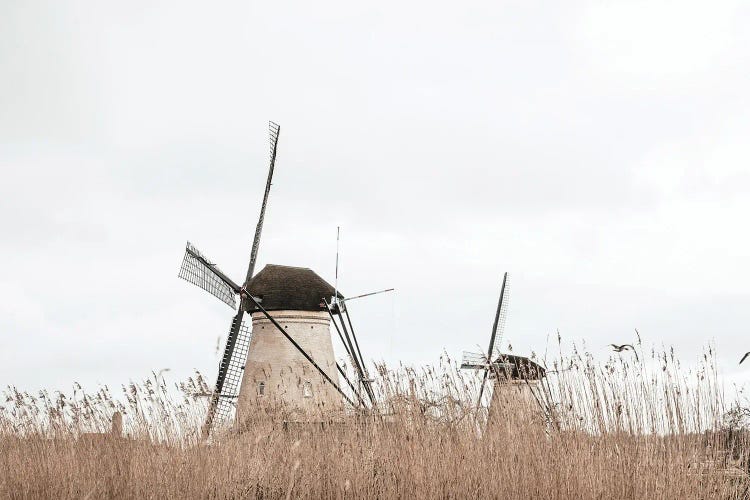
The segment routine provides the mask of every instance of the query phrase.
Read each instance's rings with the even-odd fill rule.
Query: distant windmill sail
[[[508,296],[506,295],[508,284],[508,272],[504,274],[499,301],[495,317],[487,353],[487,366],[484,371],[483,377],[479,392],[478,401],[477,405],[481,405],[482,398],[489,372],[492,368],[493,357],[495,353],[496,340],[499,338],[501,340],[503,335],[505,323],[507,316],[507,308]]]
[[[511,278],[507,271],[504,275],[503,285],[501,291],[501,298],[499,304],[499,313],[493,326],[493,331],[496,338],[494,345],[494,350],[490,358],[499,356],[501,352],[502,344],[508,312],[508,308],[510,300],[510,295],[511,289],[510,285]]]
[[[470,351],[464,351],[462,354],[462,359],[460,367],[462,369],[487,369],[489,366],[489,364],[486,357],[483,353],[479,353]]]

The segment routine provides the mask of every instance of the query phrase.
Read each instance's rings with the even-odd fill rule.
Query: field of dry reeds
[[[601,364],[574,349],[570,355],[544,360],[549,372],[543,384],[518,390],[534,390],[533,403],[525,407],[509,401],[497,406],[489,423],[486,408],[476,409],[477,379],[445,356],[435,367],[420,369],[378,367],[378,413],[340,418],[325,425],[284,425],[277,419],[255,423],[238,432],[226,428],[207,443],[200,439],[200,427],[205,410],[207,386],[200,375],[172,387],[156,376],[112,393],[107,387],[91,394],[76,386],[71,393],[27,393],[8,387],[0,408],[0,498],[445,498],[660,498],[749,498],[747,412],[735,397],[725,399],[717,377],[710,348],[700,364],[683,368],[671,352],[648,352],[639,344],[640,358],[615,355]],[[107,436],[114,411],[124,415],[124,439]]]

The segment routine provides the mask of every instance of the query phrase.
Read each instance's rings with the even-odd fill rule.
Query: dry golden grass
[[[683,370],[670,353],[653,354],[644,363],[634,363],[625,356],[598,365],[586,354],[575,354],[548,362],[551,374],[537,393],[538,403],[526,410],[508,405],[488,425],[485,411],[475,409],[476,379],[445,358],[437,368],[388,370],[379,367],[380,416],[350,417],[322,426],[303,425],[282,427],[278,422],[255,423],[241,433],[226,431],[207,444],[197,438],[206,399],[190,396],[207,390],[200,378],[181,384],[179,394],[154,380],[123,388],[123,401],[118,401],[105,389],[90,396],[78,387],[70,397],[25,394],[9,388],[0,415],[0,498],[583,498],[748,498],[750,483],[746,473],[748,445],[742,408],[724,402],[709,352],[699,367]],[[124,413],[127,439],[82,435],[87,432],[106,432],[113,411]]]

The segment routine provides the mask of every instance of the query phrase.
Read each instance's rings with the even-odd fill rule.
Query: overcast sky
[[[520,354],[541,353],[558,329],[566,342],[584,342],[601,359],[609,355],[606,344],[632,342],[637,327],[648,344],[674,346],[685,362],[695,361],[704,345],[715,341],[726,380],[742,380],[739,356],[749,348],[750,212],[750,7],[739,2],[642,1],[369,2],[132,2],[3,0],[0,13],[0,386],[69,388],[72,382],[118,384],[169,366],[175,379],[199,369],[213,379],[217,368],[217,337],[225,338],[233,311],[206,293],[176,277],[187,239],[239,282],[244,275],[266,175],[268,156],[267,119],[282,125],[277,167],[257,269],[268,263],[309,267],[333,281],[336,226],[342,226],[340,289],[349,296],[392,286],[398,292],[352,302],[351,309],[366,358],[413,364],[436,362],[443,350],[458,358],[464,349],[486,348],[504,270],[512,274],[512,294],[504,344]]]

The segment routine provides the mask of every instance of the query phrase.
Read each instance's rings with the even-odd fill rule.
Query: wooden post
[[[112,437],[117,438],[122,437],[122,415],[119,411],[112,414],[112,418],[111,427],[111,433]]]

